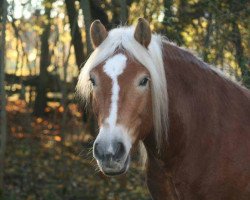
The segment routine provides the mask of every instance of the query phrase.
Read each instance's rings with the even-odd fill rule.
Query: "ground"
[[[48,115],[44,118],[37,118],[33,116],[31,111],[23,100],[22,101],[8,102],[7,110],[8,112],[8,130],[9,130],[5,162],[4,183],[4,190],[0,198],[4,200],[86,200],[90,199],[125,200],[146,200],[150,199],[146,186],[144,172],[135,160],[132,163],[129,172],[125,175],[120,177],[108,178],[101,174],[92,156],[91,144],[93,140],[90,135],[86,133],[81,118],[81,114],[78,112],[77,105],[71,104],[65,116],[62,107],[48,107],[47,110]]]

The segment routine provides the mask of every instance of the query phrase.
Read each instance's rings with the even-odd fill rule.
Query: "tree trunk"
[[[1,33],[0,52],[0,113],[0,163],[0,197],[3,190],[3,181],[4,169],[3,171],[4,165],[4,157],[6,146],[7,129],[6,108],[6,103],[5,82],[5,37],[6,33],[7,13],[7,2],[8,1],[4,0],[1,3],[2,17],[1,15],[2,29]]]
[[[173,9],[174,1],[172,0],[164,0],[164,20],[163,18],[164,29],[162,32],[163,34],[167,36],[167,38],[171,41],[173,41],[180,45],[182,45],[184,42],[181,34],[182,30],[180,23],[175,23],[177,22],[173,19],[180,16],[181,10],[181,1],[178,9],[178,13],[176,14],[174,14]]]
[[[4,0],[0,0],[0,22],[4,21],[3,20],[2,18],[3,16],[4,10],[3,12]]]
[[[34,115],[37,116],[43,116],[45,113],[45,109],[47,105],[47,95],[46,97],[47,91],[48,77],[48,73],[47,69],[50,64],[49,42],[50,29],[51,25],[50,18],[51,8],[49,7],[50,8],[46,8],[45,14],[48,22],[44,26],[43,32],[41,36],[41,47],[40,64],[40,68],[39,81],[36,89],[37,93],[34,106]]]
[[[111,27],[111,23],[110,25],[107,14],[103,8],[101,6],[101,0],[91,0],[90,2],[91,14],[92,20],[99,19],[102,23],[107,29],[108,31]]]
[[[81,0],[80,3],[83,13],[84,17],[85,30],[86,34],[87,51],[88,56],[92,51],[93,50],[92,48],[90,36],[90,27],[92,18],[91,17],[90,5],[89,0]]]
[[[71,30],[71,37],[72,43],[74,47],[76,61],[79,71],[81,67],[81,65],[84,61],[84,46],[82,41],[82,37],[77,21],[78,23],[78,15],[75,7],[74,0],[65,0],[67,12],[69,19],[70,26]]]
[[[92,51],[93,50],[92,48],[90,36],[90,27],[92,18],[91,15],[90,8],[90,4],[89,0],[81,0],[81,7],[83,11],[84,19],[85,29],[86,33],[87,51],[88,56]],[[91,134],[95,136],[96,134],[96,124],[95,120],[93,116],[94,115],[86,112],[87,111],[83,111],[83,122],[85,123],[87,119],[89,120],[88,122],[90,126],[90,130]],[[88,117],[87,115],[88,114]]]
[[[173,16],[172,8],[173,4],[173,0],[165,0],[164,3],[164,20],[163,20],[166,25],[167,25],[171,24]]]
[[[128,13],[127,5],[126,0],[120,0],[120,18],[122,25],[125,25],[127,21]]]
[[[250,88],[250,71],[247,67],[247,60],[245,56],[244,55],[244,48],[243,50],[241,35],[237,22],[235,20],[233,21],[232,22],[232,41],[235,46],[235,58],[237,62],[239,67],[240,67],[242,74],[243,83],[246,87]]]
[[[204,43],[203,54],[202,52],[203,56],[203,60],[206,62],[208,62],[209,47],[210,43],[210,39],[212,32],[213,27],[212,26],[212,15],[213,14],[209,13],[209,17],[207,23],[208,23],[206,29],[206,34],[204,39]]]
[[[122,0],[113,0],[110,2],[112,2],[111,6],[112,10],[112,27],[114,27],[114,28],[120,25],[121,25],[120,16],[121,13],[120,12],[119,6],[120,8],[120,1]]]

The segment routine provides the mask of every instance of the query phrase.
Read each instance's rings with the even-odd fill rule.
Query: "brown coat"
[[[190,53],[170,43],[165,43],[163,52],[167,83],[168,87],[169,105],[169,119],[168,142],[165,147],[159,156],[153,147],[154,145],[153,133],[149,135],[144,142],[148,152],[148,167],[147,172],[149,189],[154,199],[160,200],[164,199],[207,200],[250,200],[250,94],[248,90],[227,79],[210,69],[208,65],[198,59]]]

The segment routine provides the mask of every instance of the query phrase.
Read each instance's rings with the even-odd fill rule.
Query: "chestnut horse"
[[[157,34],[152,34],[148,22],[141,17],[136,27],[119,27],[108,32],[98,19],[92,23],[90,33],[95,50],[87,61],[80,74],[77,89],[79,94],[87,101],[91,100],[94,112],[96,113],[99,127],[99,133],[94,143],[93,154],[102,172],[109,176],[118,175],[126,172],[129,167],[131,149],[137,146],[140,140],[144,144],[147,155],[146,170],[148,187],[153,199],[160,200],[164,199],[215,200],[250,200],[250,94],[248,90],[228,79],[188,51],[173,44]]]

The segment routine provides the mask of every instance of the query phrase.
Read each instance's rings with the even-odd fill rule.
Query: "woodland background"
[[[100,19],[107,29],[126,24],[135,24],[138,17],[144,17],[151,22],[151,29],[168,37],[171,41],[194,51],[205,61],[218,67],[228,76],[242,83],[246,87],[250,88],[250,14],[250,2],[246,0],[7,0],[0,0],[0,124],[0,199],[9,200],[23,199],[32,200],[39,199],[52,200],[63,199],[67,200],[88,199],[143,199],[150,199],[146,188],[145,177],[137,162],[133,162],[131,169],[126,176],[115,178],[106,178],[98,171],[95,163],[92,158],[91,148],[96,128],[91,113],[85,112],[82,105],[77,103],[74,93],[78,74],[83,62],[87,59],[92,50],[90,42],[89,29],[91,22],[95,19]]]

